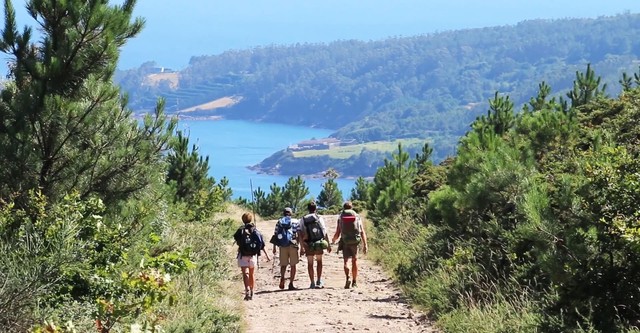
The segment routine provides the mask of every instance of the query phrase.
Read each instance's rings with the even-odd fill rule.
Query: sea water
[[[233,198],[241,197],[251,200],[251,189],[255,190],[259,188],[268,194],[273,183],[280,187],[284,186],[289,178],[296,175],[276,175],[260,174],[247,168],[259,163],[274,153],[300,141],[327,137],[333,132],[332,130],[268,123],[262,123],[234,120],[180,120],[178,129],[183,131],[189,138],[189,149],[195,144],[201,156],[209,156],[210,175],[218,181],[225,176],[229,181],[229,186],[233,192]],[[327,180],[323,178],[304,178],[306,185],[310,190],[309,198],[316,198]],[[350,196],[351,190],[354,186],[355,180],[339,178],[335,180],[343,194],[345,201]]]

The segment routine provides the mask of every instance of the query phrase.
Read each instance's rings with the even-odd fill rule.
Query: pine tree
[[[173,186],[175,193],[175,201],[182,201],[186,203],[189,210],[193,213],[192,218],[199,220],[203,220],[213,212],[220,210],[224,202],[230,199],[232,192],[227,186],[228,182],[224,177],[218,185],[213,177],[209,176],[209,156],[204,157],[199,155],[198,148],[194,143],[190,152],[188,148],[189,142],[189,138],[184,136],[179,130],[167,157],[168,167],[166,182]]]
[[[54,201],[73,190],[78,191],[84,198],[95,193],[108,202],[124,199],[144,188],[161,172],[158,163],[175,126],[175,121],[168,121],[163,113],[163,103],[158,103],[153,116],[147,116],[142,123],[134,119],[118,89],[112,82],[120,47],[129,39],[137,35],[143,26],[143,19],[131,19],[135,0],[126,0],[121,6],[110,6],[107,1],[57,0],[33,0],[26,3],[29,14],[37,21],[42,35],[37,42],[32,42],[32,28],[26,27],[19,33],[15,18],[15,11],[10,1],[5,1],[5,25],[0,37],[0,51],[11,56],[10,81],[3,89],[0,98],[0,192],[2,196],[35,188]]]
[[[309,194],[309,189],[306,185],[305,180],[300,176],[295,177],[290,177],[284,187],[282,192],[283,206],[291,207],[294,212],[298,212],[304,200]]]
[[[343,201],[343,194],[335,180],[340,175],[333,169],[328,169],[323,175],[328,179],[322,186],[321,190],[317,197],[317,204],[321,207],[328,209],[338,209],[342,205]]]
[[[355,182],[355,187],[351,189],[350,196],[350,201],[354,201],[369,202],[369,191],[370,183],[366,179],[362,177],[358,177]]]
[[[601,84],[601,77],[596,77],[594,70],[591,67],[589,63],[587,66],[586,73],[576,72],[576,80],[574,80],[574,85],[573,90],[567,93],[567,97],[571,100],[571,106],[574,108],[586,104],[596,98],[605,96],[606,84]]]
[[[397,152],[392,155],[393,161],[385,159],[384,166],[378,169],[370,192],[371,198],[370,204],[368,208],[373,217],[380,219],[384,217],[390,216],[398,212],[402,212],[406,208],[407,200],[412,197],[412,191],[411,186],[416,174],[415,160],[410,159],[409,153],[403,150],[401,143],[399,143]]]

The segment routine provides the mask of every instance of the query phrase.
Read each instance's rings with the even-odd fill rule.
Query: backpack
[[[275,240],[275,245],[281,247],[285,247],[291,245],[293,241],[294,237],[292,229],[292,222],[290,216],[285,216],[280,219],[277,224],[277,230]]]
[[[343,210],[340,216],[342,222],[341,237],[341,242],[346,245],[357,245],[361,242],[361,237],[359,229],[357,223],[357,215],[355,211],[350,209],[346,210]]]
[[[308,214],[303,217],[304,224],[305,228],[305,232],[307,236],[307,242],[310,243],[323,240],[325,236],[321,225],[320,220],[317,214],[313,213],[312,214]]]
[[[259,234],[254,226],[248,225],[239,228],[235,235],[236,242],[239,246],[239,251],[241,255],[246,256],[259,255],[261,250],[264,248],[264,244]]]

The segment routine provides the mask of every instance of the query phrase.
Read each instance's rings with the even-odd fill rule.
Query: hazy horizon
[[[640,0],[603,1],[585,0],[576,5],[576,1],[560,0],[539,0],[535,2],[518,2],[511,0],[488,0],[480,2],[473,2],[466,0],[398,0],[394,1],[372,0],[367,1],[347,0],[301,1],[297,0],[251,1],[226,1],[204,0],[175,1],[167,0],[142,0],[137,3],[135,15],[146,19],[146,26],[139,36],[131,40],[123,47],[118,68],[123,69],[135,68],[148,61],[154,61],[159,65],[179,70],[187,66],[191,56],[213,55],[234,49],[243,49],[274,44],[287,45],[298,43],[326,43],[338,40],[354,39],[367,41],[399,36],[405,37],[444,31],[507,25],[512,25],[522,21],[537,19],[590,18],[626,13],[640,13]],[[19,31],[25,25],[33,25],[33,20],[26,15],[24,8],[26,0],[12,2],[16,8]]]

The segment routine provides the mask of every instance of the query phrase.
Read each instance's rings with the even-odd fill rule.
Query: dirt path
[[[261,257],[256,279],[256,288],[253,300],[244,302],[246,309],[245,319],[249,332],[263,333],[268,332],[411,332],[437,332],[429,323],[425,316],[412,309],[403,298],[399,290],[379,267],[360,253],[358,260],[358,289],[344,289],[344,275],[342,254],[333,253],[324,255],[323,264],[323,277],[326,287],[322,289],[309,289],[310,282],[307,271],[306,257],[297,266],[297,272],[294,284],[299,290],[279,290],[278,285],[280,276],[277,259],[274,265]],[[268,240],[273,231],[275,220],[258,222],[258,228]],[[330,238],[335,230],[337,216],[324,216]],[[270,258],[272,245],[268,243],[267,247]],[[240,279],[238,291],[242,291],[242,283]],[[289,271],[286,275],[288,284]]]

